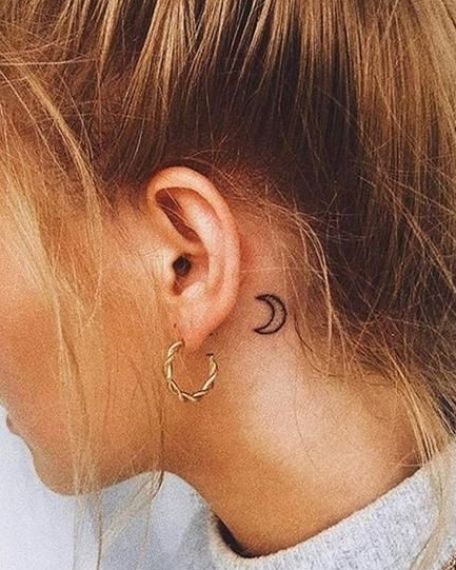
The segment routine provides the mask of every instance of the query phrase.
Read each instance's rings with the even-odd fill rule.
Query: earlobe
[[[240,239],[237,225],[230,207],[217,188],[208,178],[189,168],[177,166],[162,170],[149,181],[147,191],[148,208],[163,246],[163,259],[166,278],[163,282],[163,293],[179,333],[188,351],[197,350],[214,330],[221,325],[231,312],[238,296],[240,282]]]

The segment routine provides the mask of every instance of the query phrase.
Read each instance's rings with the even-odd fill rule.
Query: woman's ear
[[[154,228],[154,232],[159,238],[160,257],[163,263],[160,286],[179,333],[189,351],[197,350],[205,340],[230,314],[237,300],[240,281],[240,237],[232,211],[214,184],[206,177],[187,167],[176,166],[161,170],[149,180],[146,190],[146,207]]]

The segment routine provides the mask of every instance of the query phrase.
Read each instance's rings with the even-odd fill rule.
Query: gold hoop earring
[[[196,402],[206,395],[213,386],[218,370],[218,366],[213,353],[207,353],[209,360],[209,374],[207,379],[198,391],[191,393],[183,391],[174,380],[173,365],[173,361],[175,356],[178,351],[184,344],[184,340],[178,340],[169,346],[166,357],[164,362],[163,371],[169,390],[173,393],[177,395],[180,401],[187,402],[187,401]]]

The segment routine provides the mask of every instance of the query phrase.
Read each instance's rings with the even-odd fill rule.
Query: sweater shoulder
[[[208,508],[201,500],[198,505],[182,538],[179,546],[170,566],[173,570],[193,570],[197,569],[206,570],[215,570],[212,560],[209,546],[208,525]]]

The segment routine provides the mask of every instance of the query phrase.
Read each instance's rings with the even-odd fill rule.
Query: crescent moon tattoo
[[[256,332],[260,334],[273,334],[282,328],[286,321],[287,317],[287,312],[284,304],[278,296],[271,294],[262,294],[256,296],[255,299],[262,301],[268,304],[271,310],[271,314],[268,322],[261,326],[253,329]]]

